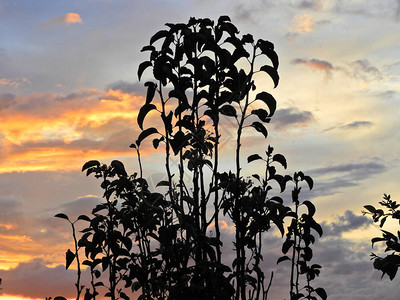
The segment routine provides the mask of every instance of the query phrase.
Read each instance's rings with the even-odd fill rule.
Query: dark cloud
[[[323,132],[327,132],[333,130],[339,129],[348,130],[359,129],[372,127],[374,124],[373,122],[367,121],[354,121],[354,122],[347,124],[339,126],[336,126],[330,127],[322,131]]]
[[[400,0],[397,0],[396,16],[396,20],[399,21],[400,19]]]
[[[67,214],[72,219],[74,220],[79,216],[83,214],[89,215],[94,207],[102,202],[102,199],[97,196],[91,195],[89,196],[85,196],[81,197],[78,199],[61,204],[58,209],[58,212]],[[99,181],[99,186],[101,182]]]
[[[341,237],[343,233],[351,231],[357,229],[364,228],[368,226],[373,223],[372,219],[365,216],[353,214],[355,213],[347,209],[342,216],[338,216],[336,221],[329,223],[325,222],[327,221],[322,222],[321,226],[323,227],[325,237],[328,236]]]
[[[143,83],[135,82],[129,82],[121,80],[120,80],[110,84],[106,87],[106,89],[119,90],[123,93],[133,94],[138,95],[144,94],[146,90]]]
[[[331,75],[331,71],[334,69],[333,65],[329,62],[324,60],[314,59],[306,59],[299,58],[292,60],[291,64],[300,64],[305,65],[313,69],[318,70],[324,71],[327,75]]]
[[[385,172],[387,170],[386,166],[379,162],[375,161],[368,162],[356,163],[343,164],[321,168],[311,170],[306,173],[312,176],[312,177],[316,183],[312,192],[304,191],[305,197],[315,197],[335,194],[341,192],[343,188],[351,187],[360,185],[360,182],[375,175]]]
[[[319,10],[323,8],[323,5],[321,0],[304,0],[300,1],[295,1],[295,6],[298,8],[304,9],[308,9]]]
[[[10,93],[2,93],[4,94],[0,94],[0,110],[5,109],[12,105],[15,97],[15,95]]]
[[[387,90],[387,91],[376,93],[373,95],[376,97],[383,100],[391,99],[397,96],[399,96],[399,92],[394,90]]]
[[[49,268],[46,266],[46,262],[41,259],[36,259],[25,263],[20,263],[16,268],[5,271],[6,270],[0,270],[0,276],[3,280],[1,293],[31,298],[41,298],[61,296],[72,298],[76,296],[73,287],[75,280],[76,273],[72,270],[66,271],[64,266],[60,265],[54,268]]]
[[[379,1],[355,1],[337,0],[334,1],[333,10],[339,14],[343,14],[358,15],[367,17],[388,18],[388,16],[392,19],[394,14],[396,20],[398,20],[400,12],[400,1],[396,0],[386,1],[384,5]]]
[[[357,60],[350,63],[351,71],[350,71],[352,76],[357,79],[360,79],[366,82],[374,81],[383,79],[383,74],[379,71],[377,67],[371,65],[369,61],[364,59],[365,60]]]
[[[272,125],[279,129],[284,129],[292,127],[304,127],[315,120],[311,111],[301,111],[293,107],[289,107],[291,108],[279,109],[277,110],[271,122]]]
[[[68,101],[80,99],[92,98],[98,96],[100,93],[98,91],[90,90],[86,90],[84,91],[83,91],[71,93],[67,95],[62,95],[55,98],[55,100],[60,101]]]
[[[339,128],[346,129],[358,129],[364,127],[370,127],[375,123],[368,121],[356,121],[342,126]]]
[[[372,162],[360,163],[352,163],[326,167],[322,168],[314,169],[308,172],[317,175],[326,175],[330,173],[349,173],[355,175],[355,174],[359,175],[354,179],[363,179],[367,178],[368,174],[375,174],[380,173],[386,170],[386,167],[382,164],[377,162],[371,161]]]

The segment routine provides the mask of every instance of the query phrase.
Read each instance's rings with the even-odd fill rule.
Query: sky
[[[242,34],[251,33],[254,37],[273,41],[280,60],[280,85],[274,90],[268,81],[264,87],[277,99],[278,109],[268,129],[270,134],[267,141],[248,135],[244,137],[243,143],[248,152],[262,151],[269,143],[287,158],[289,172],[301,170],[314,178],[315,187],[307,196],[317,207],[317,220],[322,223],[325,235],[314,246],[314,262],[324,266],[315,284],[325,288],[329,299],[386,300],[398,298],[398,279],[391,281],[374,270],[370,261],[371,238],[379,234],[378,227],[360,212],[366,204],[378,205],[384,192],[399,200],[400,149],[400,0],[342,0],[187,0],[132,0],[36,1],[0,0],[0,276],[3,280],[0,299],[34,299],[60,295],[74,298],[75,270],[66,271],[64,265],[65,250],[73,245],[69,224],[52,216],[62,211],[73,218],[90,211],[102,196],[96,180],[81,173],[81,167],[87,160],[96,159],[106,163],[118,159],[125,163],[129,174],[138,171],[135,154],[129,146],[137,137],[139,131],[136,121],[137,112],[144,100],[145,89],[137,77],[137,66],[148,57],[140,51],[154,33],[165,28],[165,23],[187,22],[190,17],[217,19],[221,15],[229,15]],[[144,152],[145,177],[151,180],[162,176],[163,169],[158,169],[157,155],[149,150]],[[277,270],[272,290],[272,299],[284,299],[288,284],[284,272]],[[273,235],[266,237],[271,259],[265,263],[266,273],[274,268],[281,240]],[[224,233],[229,239],[231,227],[226,226]]]

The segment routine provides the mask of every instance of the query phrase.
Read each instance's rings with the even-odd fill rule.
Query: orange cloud
[[[136,121],[138,109],[144,101],[142,97],[126,94],[120,91],[110,90],[104,93],[96,90],[91,90],[68,95],[50,94],[34,94],[22,96],[14,96],[0,112],[0,121],[2,125],[0,129],[0,173],[18,171],[57,170],[67,170],[79,168],[87,159],[101,159],[124,155],[132,155],[133,151],[128,147],[138,135]],[[116,100],[106,100],[111,98]]]
[[[70,12],[60,17],[55,18],[51,19],[46,22],[45,22],[40,25],[46,27],[48,26],[64,24],[64,25],[84,23],[80,15],[77,13]]]
[[[292,27],[290,27],[290,32],[302,34],[303,33],[307,33],[312,32],[316,29],[312,28],[314,27],[316,23],[311,15],[307,14],[303,14],[301,15],[297,15],[293,17],[291,21],[292,25]]]
[[[81,18],[79,14],[75,13],[67,13],[66,15],[62,17],[66,23],[83,23]]]
[[[326,72],[327,75],[331,75],[331,71],[334,69],[333,65],[329,62],[324,60],[314,59],[301,59],[299,58],[292,61],[292,64],[300,64],[305,65],[315,70],[320,70]]]
[[[21,86],[22,85],[27,84],[31,84],[31,83],[28,79],[24,78],[11,79],[5,78],[0,78],[0,85],[10,86],[13,87],[17,88]]]

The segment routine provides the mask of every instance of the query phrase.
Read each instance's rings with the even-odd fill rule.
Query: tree
[[[381,256],[371,253],[371,260],[373,260],[373,268],[382,272],[382,278],[386,273],[392,281],[394,279],[400,266],[400,231],[394,233],[381,229],[382,233],[382,237],[376,237],[372,238],[372,248],[376,242],[385,242],[386,246],[384,252],[393,252],[385,256]],[[400,205],[396,201],[392,200],[390,195],[384,194],[383,200],[379,204],[385,209],[377,209],[370,204],[363,207],[367,210],[362,212],[365,215],[370,215],[375,223],[379,222],[379,227],[383,228],[388,218],[395,220],[400,223]]]
[[[115,159],[109,166],[94,160],[86,163],[81,170],[102,180],[105,202],[93,209],[92,216],[81,216],[77,218],[90,223],[83,231],[74,255],[67,256],[67,265],[73,261],[80,249],[84,249],[86,258],[81,264],[89,266],[92,274],[92,287],[87,289],[86,299],[94,299],[99,286],[107,286],[107,297],[130,299],[121,286],[140,292],[140,299],[267,299],[273,273],[267,286],[261,264],[263,260],[263,236],[274,227],[286,238],[282,250],[285,254],[292,248],[292,257],[285,256],[277,261],[291,260],[290,299],[317,299],[315,295],[326,300],[326,292],[321,288],[313,289],[309,284],[319,273],[319,265],[308,265],[313,255],[310,246],[315,239],[310,229],[322,236],[322,229],[314,219],[315,207],[310,201],[299,202],[302,181],[312,188],[313,180],[299,171],[292,176],[278,174],[278,168],[287,169],[287,162],[283,154],[276,154],[271,146],[266,147],[265,155],[255,154],[248,156],[247,163],[262,162],[265,166],[264,172],[244,178],[241,159],[242,137],[244,131],[267,138],[268,132],[266,126],[276,111],[276,101],[271,94],[256,87],[261,79],[270,78],[274,88],[279,84],[278,66],[279,62],[273,43],[260,39],[256,41],[250,33],[239,37],[239,31],[226,15],[217,20],[191,18],[187,24],[166,24],[168,29],[157,32],[142,50],[149,53],[149,59],[140,64],[138,70],[139,81],[150,69],[153,80],[145,82],[147,93],[145,102],[139,111],[137,120],[141,133],[130,147],[136,150],[140,172],[128,175],[123,164]],[[152,192],[143,176],[141,147],[151,136],[154,149],[164,147],[166,178],[157,184],[157,192]],[[234,164],[232,169],[223,170],[220,164],[221,126],[228,126],[235,132],[234,149]],[[224,261],[220,225],[221,219],[234,225],[235,233],[233,242],[235,257],[231,262]],[[294,210],[278,195],[284,192],[288,183],[294,183],[292,195]],[[304,274],[306,283],[304,288],[299,287],[299,277]],[[152,127],[146,127],[148,116],[152,117]],[[108,271],[108,284],[100,275]],[[285,220],[292,222],[285,231]]]

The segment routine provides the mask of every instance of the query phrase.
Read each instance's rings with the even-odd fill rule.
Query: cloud
[[[28,79],[24,78],[18,78],[12,79],[4,78],[0,78],[0,85],[7,86],[15,88],[19,88],[19,87],[24,85],[31,84],[31,83]]]
[[[369,61],[365,59],[361,60],[358,60],[354,61],[349,64],[350,68],[351,68],[350,73],[351,76],[357,79],[359,79],[365,82],[377,81],[383,79],[383,74],[376,67],[371,65]]]
[[[298,109],[293,107],[289,107],[291,108],[278,109],[275,114],[271,122],[271,124],[279,130],[282,129],[293,128],[306,127],[310,123],[314,121],[313,115],[311,111],[301,111]]]
[[[373,161],[362,163],[355,163],[343,164],[332,166],[314,169],[309,172],[316,175],[324,175],[332,173],[349,173],[353,175],[353,179],[359,180],[367,178],[372,174],[380,173],[386,170],[386,168],[383,164]]]
[[[120,80],[108,85],[106,89],[108,90],[111,89],[117,91],[117,90],[123,93],[130,94],[134,94],[138,95],[139,94],[143,94],[147,90],[146,89],[143,84],[135,82],[135,83],[128,82],[126,81]]]
[[[39,170],[52,170],[70,168],[79,168],[85,159],[95,157],[102,159],[109,157],[132,154],[132,150],[128,146],[138,134],[136,118],[139,107],[143,102],[143,98],[111,89],[106,92],[90,90],[73,93],[66,95],[47,93],[20,95],[2,94],[0,98],[0,120],[2,124],[0,131],[2,142],[0,161],[0,172]],[[119,101],[107,101],[111,97]]]
[[[345,14],[358,15],[368,17],[386,18],[395,16],[394,17],[397,22],[399,17],[400,11],[400,0],[393,0],[387,1],[383,4],[382,2],[378,1],[371,0],[357,1],[349,1],[337,0],[333,2],[332,10],[334,13]]]
[[[290,28],[289,27],[289,32],[301,34],[313,32],[316,29],[314,28],[316,23],[312,15],[308,14],[303,14],[301,15],[296,15],[292,18],[291,23],[292,24]]]
[[[339,128],[344,129],[357,129],[365,127],[370,127],[375,123],[368,121],[356,121],[339,127]]]
[[[365,59],[361,59],[353,61],[346,64],[348,65],[335,66],[331,63],[329,61],[312,58],[313,59],[296,58],[291,61],[292,64],[297,65],[304,65],[314,70],[318,70],[322,71],[326,73],[327,77],[331,77],[333,71],[339,71],[350,77],[362,82],[367,83],[382,80],[385,76],[378,68],[372,65],[369,61]]]
[[[289,41],[294,42],[299,35],[308,34],[316,31],[316,29],[323,25],[331,23],[329,20],[322,20],[316,21],[311,14],[299,14],[294,16],[291,20],[291,25],[288,30],[285,36]],[[300,6],[304,6],[303,8],[308,5],[313,5],[313,1],[304,1],[298,4]],[[301,8],[303,7],[298,7]]]
[[[296,1],[291,1],[293,6],[297,8],[304,9],[322,10],[323,6],[322,0],[294,0]]]
[[[365,228],[373,223],[372,219],[365,216],[359,215],[355,215],[351,210],[346,210],[342,216],[337,216],[337,220],[329,223],[325,221],[321,223],[324,232],[324,236],[330,236],[341,237],[343,233],[351,231],[357,229]]]
[[[10,93],[3,93],[5,94],[0,94],[0,110],[5,109],[7,108],[13,104],[13,100],[15,97],[15,95]]]
[[[372,127],[374,124],[373,122],[367,121],[354,121],[354,122],[343,125],[338,126],[334,126],[326,129],[321,132],[326,132],[337,129],[347,130],[351,130],[355,129],[360,130],[358,129],[368,128]]]
[[[44,26],[59,25],[81,24],[83,23],[81,16],[77,13],[70,12],[60,17],[55,18],[51,19],[44,23],[43,24]]]
[[[299,58],[292,60],[292,62],[291,63],[296,65],[299,64],[301,64],[310,67],[311,69],[324,71],[328,77],[329,76],[330,76],[333,69],[334,69],[333,65],[329,62],[324,60],[314,59],[304,59]]]
[[[388,91],[379,92],[375,93],[374,96],[380,99],[384,100],[391,99],[399,95],[400,94],[399,91],[393,90],[386,90]]]
[[[373,176],[385,172],[387,169],[385,165],[375,159],[370,161],[365,162],[342,164],[319,168],[310,170],[305,173],[309,174],[313,178],[316,183],[312,193],[305,191],[306,197],[314,197],[330,195],[338,193],[344,188],[358,186],[360,182]]]
[[[396,21],[399,21],[400,19],[400,0],[397,0],[396,16]]]

